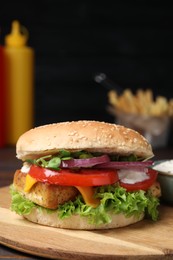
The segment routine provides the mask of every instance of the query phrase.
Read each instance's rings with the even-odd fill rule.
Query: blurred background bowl
[[[161,194],[162,192],[161,199],[163,201],[169,203],[173,205],[173,160],[163,160],[159,161],[155,161],[153,166],[152,168],[158,171],[158,180],[161,186]]]

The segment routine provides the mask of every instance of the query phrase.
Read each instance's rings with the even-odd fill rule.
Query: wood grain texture
[[[125,228],[99,231],[78,231],[52,228],[31,223],[12,212],[9,209],[10,202],[9,187],[0,188],[0,243],[7,246],[18,250],[24,252],[30,253],[34,255],[55,259],[68,259],[72,258],[77,259],[154,259],[163,259],[166,255],[166,259],[172,259],[173,255],[173,208],[168,206],[162,205],[160,207],[160,220],[156,223],[149,220],[145,220]]]

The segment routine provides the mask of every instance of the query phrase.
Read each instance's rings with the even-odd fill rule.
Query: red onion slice
[[[135,168],[143,168],[151,166],[153,163],[153,161],[138,162],[138,161],[129,162],[121,161],[123,162],[117,161],[119,162],[115,161],[109,161],[111,162],[100,164],[95,166],[95,168],[111,168],[118,169]]]
[[[110,161],[109,157],[107,156],[109,155],[104,155],[96,157],[95,157],[83,159],[78,159],[62,160],[61,162],[61,166],[59,167],[63,168],[67,168],[82,167],[90,167],[101,164],[109,163]]]

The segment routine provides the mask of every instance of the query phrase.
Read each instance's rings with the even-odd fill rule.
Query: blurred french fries
[[[145,90],[139,89],[137,90],[135,94],[129,89],[125,89],[123,93],[119,96],[116,91],[112,90],[108,92],[108,98],[109,102],[113,109],[118,110],[125,113],[139,114],[142,115],[155,116],[159,117],[162,116],[173,116],[173,98],[169,100],[165,97],[163,96],[158,96],[154,99],[152,90],[150,89]]]

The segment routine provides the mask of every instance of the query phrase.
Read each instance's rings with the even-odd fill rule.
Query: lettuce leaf
[[[140,217],[141,213],[145,213],[146,216],[151,218],[154,222],[157,220],[159,215],[158,208],[159,202],[158,198],[152,196],[150,192],[146,192],[141,190],[133,192],[128,192],[123,188],[119,186],[108,185],[108,186],[97,187],[95,190],[95,197],[100,199],[100,203],[98,207],[94,208],[91,206],[85,204],[81,195],[78,196],[75,201],[69,201],[64,204],[59,206],[57,210],[52,210],[48,209],[46,213],[50,213],[56,212],[58,217],[62,219],[70,217],[74,214],[78,214],[82,217],[87,217],[89,222],[96,224],[109,223],[111,222],[111,218],[109,213],[113,213],[117,214],[122,213],[127,217],[134,216]],[[22,215],[30,214],[33,208],[36,207],[40,210],[46,209],[30,201],[23,196],[18,192],[11,185],[11,196],[12,194],[11,210],[16,212],[17,214]]]
[[[14,190],[13,185],[10,187],[11,196],[12,194],[11,210],[14,211],[20,215],[24,215],[31,214],[29,213],[33,210],[32,209],[37,205],[32,202],[33,201],[28,200],[24,197],[18,192]]]

